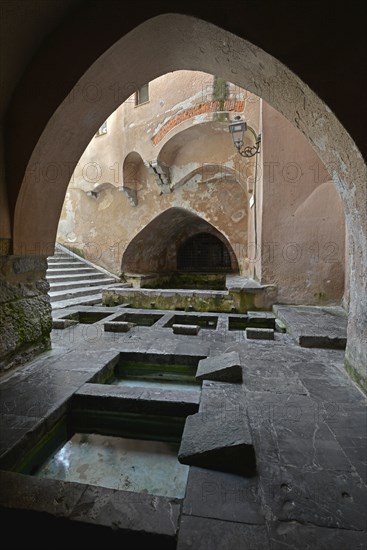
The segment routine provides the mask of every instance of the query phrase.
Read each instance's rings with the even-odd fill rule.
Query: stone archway
[[[367,323],[367,298],[365,294],[366,266],[366,166],[358,149],[350,136],[327,106],[292,72],[273,57],[247,41],[211,24],[188,16],[167,14],[148,20],[123,37],[93,63],[77,83],[79,91],[92,83],[99,86],[101,100],[92,104],[75,88],[72,102],[68,96],[53,114],[34,148],[26,168],[16,204],[13,234],[13,254],[50,254],[49,243],[54,241],[58,222],[70,174],[92,136],[111,112],[131,94],[131,81],[138,88],[149,80],[173,70],[182,69],[200,70],[219,75],[263,98],[280,112],[304,134],[331,174],[343,200],[350,241],[351,272],[350,285],[350,307],[348,329],[347,363],[358,376],[365,377],[366,359],[365,343]],[[122,93],[116,95],[116,83]]]
[[[172,207],[158,215],[139,232],[131,241],[123,254],[121,268],[122,273],[132,273],[145,274],[153,272],[168,273],[178,271],[178,254],[181,247],[187,240],[199,234],[204,233],[213,237],[227,250],[229,259],[229,271],[237,272],[239,268],[236,256],[228,239],[216,228],[198,215],[183,208]]]

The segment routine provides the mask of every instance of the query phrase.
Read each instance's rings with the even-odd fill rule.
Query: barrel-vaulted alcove
[[[216,272],[238,272],[238,263],[233,249],[227,238],[211,224],[195,213],[183,208],[172,207],[157,216],[138,233],[130,242],[122,258],[121,270],[123,274],[170,274],[178,271],[215,273]]]

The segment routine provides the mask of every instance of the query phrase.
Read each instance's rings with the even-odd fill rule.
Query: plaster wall
[[[248,219],[248,201],[247,180],[253,173],[253,161],[244,162],[235,152],[228,130],[228,112],[219,114],[216,110],[196,115],[194,109],[207,105],[213,108],[213,76],[205,73],[189,71],[178,71],[149,82],[149,102],[135,107],[134,94],[107,119],[107,133],[93,137],[77,165],[67,190],[58,228],[58,241],[114,273],[120,274],[122,257],[131,240],[157,216],[172,207],[184,208],[187,212],[196,214],[213,226],[227,239],[238,257],[239,267],[242,273],[246,264],[243,246],[247,241]],[[240,107],[248,106],[248,124],[256,124],[259,100],[252,94],[233,86],[229,91],[230,98],[243,98]],[[168,169],[172,189],[165,189],[144,163],[155,159]],[[152,137],[162,130],[172,119],[176,123],[159,141],[153,142]],[[245,143],[251,144],[254,138],[249,134]],[[162,269],[172,269],[172,262],[168,262]],[[224,107],[232,108],[234,104],[232,100]],[[168,231],[167,227],[159,227],[156,231]],[[195,232],[195,228],[187,233]]]
[[[276,284],[278,288],[278,299],[281,303],[318,305],[338,303],[344,294],[345,247],[345,225],[343,208],[340,196],[326,169],[306,140],[290,123],[268,104],[263,101],[263,160],[262,221],[261,256],[262,282]]]

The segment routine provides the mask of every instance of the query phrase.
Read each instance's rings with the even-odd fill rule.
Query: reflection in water
[[[39,469],[35,476],[84,483],[120,490],[140,492],[163,496],[168,496],[180,498],[184,497],[189,467],[179,463],[177,459],[178,445],[159,441],[149,441],[91,434],[81,434],[77,433],[53,456]]]

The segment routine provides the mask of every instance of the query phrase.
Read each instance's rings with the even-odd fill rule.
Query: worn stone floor
[[[243,330],[228,330],[228,316],[220,313],[216,329],[201,329],[196,336],[179,335],[163,325],[175,312],[163,312],[162,318],[151,326],[135,326],[125,333],[104,332],[103,323],[124,312],[124,308],[84,307],[77,310],[107,312],[110,316],[92,324],[77,324],[52,333],[53,347],[36,360],[4,376],[0,383],[1,415],[0,453],[1,508],[5,526],[15,518],[25,523],[30,517],[28,535],[12,530],[13,548],[21,547],[18,541],[37,535],[31,531],[48,521],[54,532],[53,548],[63,548],[72,529],[99,525],[105,534],[99,540],[97,531],[91,534],[87,548],[99,547],[101,540],[109,541],[105,547],[131,548],[122,544],[135,532],[145,537],[158,537],[161,547],[180,550],[319,549],[329,550],[365,549],[367,541],[366,397],[347,375],[343,367],[344,349],[302,347],[302,332],[313,326],[313,335],[322,339],[307,340],[307,346],[317,345],[341,347],[343,329],[341,320],[336,330],[329,312],[319,309],[316,322],[313,311],[280,311],[288,333],[275,332],[274,341],[247,340]],[[86,392],[92,380],[122,352],[190,356],[199,358],[216,356],[229,351],[238,351],[242,368],[243,383],[234,383],[203,380],[200,400],[194,396],[191,404],[208,417],[218,419],[218,435],[225,432],[233,419],[248,419],[256,457],[256,475],[250,476],[190,466],[185,498],[181,499],[125,492],[92,485],[43,479],[11,471],[18,459],[63,416],[69,411],[72,400]],[[158,389],[137,388],[136,398],[148,403],[154,393],[161,406],[171,407],[170,398],[159,394]],[[114,386],[114,391],[128,392],[134,389],[127,386]],[[50,548],[49,541],[39,541],[38,548]],[[115,402],[109,393],[105,398],[112,408]],[[69,310],[59,310],[56,316],[63,317]]]

